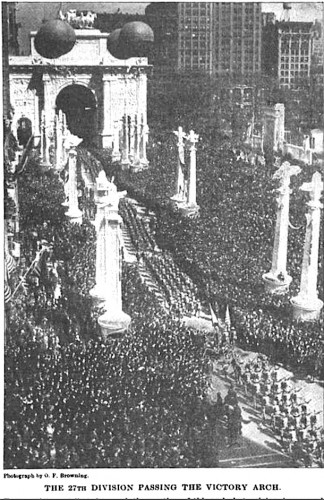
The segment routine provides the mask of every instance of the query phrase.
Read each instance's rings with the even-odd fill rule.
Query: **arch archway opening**
[[[81,85],[73,84],[61,90],[56,99],[56,114],[61,110],[66,116],[67,126],[72,135],[76,135],[84,140],[84,142],[91,142],[97,137],[97,105],[95,97],[91,90]]]

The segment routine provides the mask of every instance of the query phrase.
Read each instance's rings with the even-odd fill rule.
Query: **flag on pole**
[[[10,287],[6,280],[5,282],[4,287],[4,300],[5,304],[9,302],[11,298],[12,294],[11,288]]]
[[[211,305],[211,303],[209,303],[210,310],[212,323],[213,326],[217,325],[217,326],[219,325],[219,321]]]
[[[229,328],[231,327],[231,322],[229,309],[228,304],[226,307],[225,320],[224,322],[226,327]]]
[[[33,266],[30,271],[30,274],[38,278],[41,278],[46,272],[46,262],[48,254],[47,249],[48,248],[43,248],[36,257]]]
[[[8,277],[10,277],[12,273],[15,269],[16,267],[16,263],[14,259],[10,253],[6,252],[5,255],[5,263]]]

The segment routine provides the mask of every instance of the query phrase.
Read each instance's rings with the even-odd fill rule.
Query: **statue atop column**
[[[289,224],[289,199],[291,191],[290,188],[290,180],[291,176],[299,174],[301,170],[299,166],[292,165],[288,162],[284,162],[273,175],[273,179],[279,180],[280,184],[277,190],[277,217],[275,229],[274,245],[273,250],[271,270],[263,276],[266,288],[270,293],[279,294],[285,293],[288,289],[292,279],[288,274],[286,269],[287,263],[288,226]]]
[[[177,173],[175,189],[175,194],[172,198],[172,200],[180,202],[185,202],[184,178],[184,173],[183,171],[185,163],[184,154],[184,140],[186,140],[187,136],[183,131],[182,127],[179,126],[178,131],[173,132],[178,138],[178,144],[177,142],[178,150]]]
[[[178,131],[174,132],[178,139],[178,160],[177,169],[176,190],[176,194],[171,198],[176,204],[179,209],[184,215],[193,216],[197,214],[199,210],[199,207],[196,202],[196,144],[199,140],[199,136],[192,129],[188,135],[184,133],[182,127],[179,127]],[[189,174],[188,179],[185,179],[184,170],[185,166],[184,149],[184,140],[188,141],[190,154]]]
[[[315,172],[312,177],[312,181],[308,183],[303,183],[300,189],[303,191],[308,192],[310,196],[310,200],[307,204],[308,208],[308,212],[306,215],[306,231],[301,276],[300,290],[298,295],[291,299],[294,318],[303,321],[314,321],[318,319],[324,303],[318,297],[317,287],[318,265],[319,239],[320,231],[320,211],[323,206],[320,200],[323,189],[323,181],[319,172]]]

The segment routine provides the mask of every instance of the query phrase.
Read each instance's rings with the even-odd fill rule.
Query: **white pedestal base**
[[[186,202],[187,201],[180,196],[182,195],[176,194],[170,198],[171,200],[171,201],[175,202],[178,207],[183,206]]]
[[[132,163],[130,166],[130,168],[131,172],[136,173],[141,171],[144,170],[144,165],[139,162],[135,162],[137,163]]]
[[[200,208],[197,204],[182,204],[184,203],[180,204],[179,203],[178,207],[180,211],[184,216],[189,217],[193,217],[197,216]]]
[[[70,220],[71,224],[72,223],[82,224],[82,212],[78,209],[74,209],[76,210],[68,210],[65,214]]]
[[[265,288],[266,292],[277,295],[281,295],[286,293],[288,290],[291,283],[292,279],[289,275],[285,275],[283,280],[277,279],[279,278],[270,272],[263,275],[262,278],[265,284]]]
[[[98,318],[98,322],[101,328],[103,338],[106,339],[113,335],[119,335],[125,332],[128,328],[131,321],[131,317],[122,311],[112,311],[108,310],[102,315]]]
[[[149,167],[149,161],[146,159],[141,159],[140,162],[140,164],[142,167],[144,169]]]
[[[308,301],[303,297],[297,296],[292,298],[290,302],[291,302],[293,310],[293,318],[300,321],[317,321],[319,318],[321,310],[323,306],[323,302],[318,298],[312,301]]]
[[[45,160],[41,160],[40,165],[42,169],[43,172],[45,172],[49,170],[51,167],[52,169],[52,164],[49,162]]]

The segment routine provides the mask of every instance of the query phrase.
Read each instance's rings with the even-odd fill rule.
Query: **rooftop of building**
[[[279,28],[290,30],[290,29],[298,31],[301,30],[308,30],[308,31],[312,28],[313,24],[312,22],[296,21],[277,21],[276,24]]]

